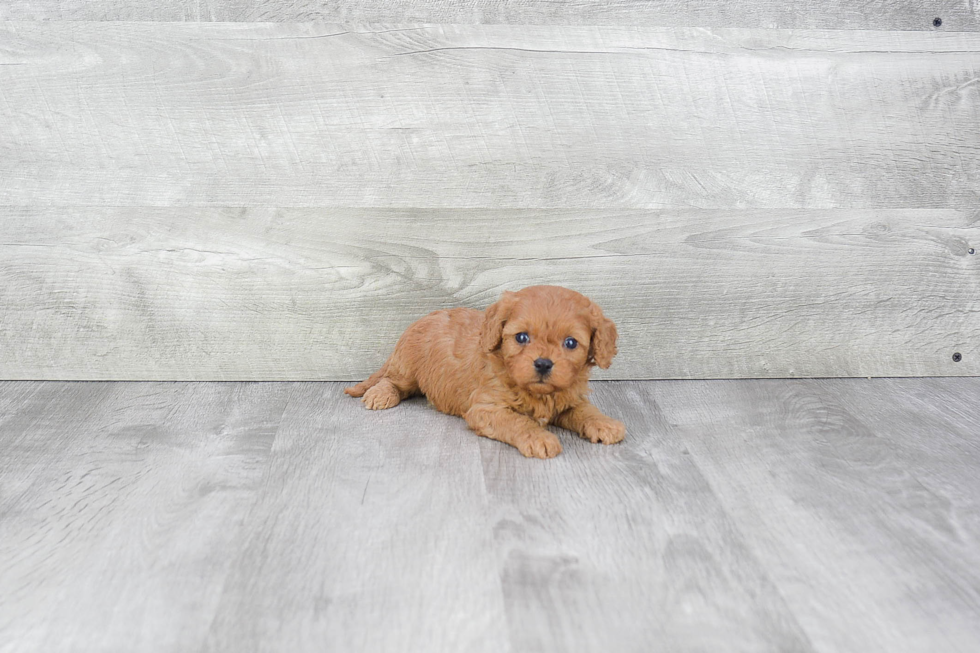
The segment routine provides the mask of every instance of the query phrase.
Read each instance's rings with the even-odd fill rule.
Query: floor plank
[[[200,648],[218,603],[224,576],[237,550],[242,520],[252,500],[284,405],[284,387],[260,384],[221,384],[0,383],[0,398],[19,397],[19,402],[4,401],[0,425],[0,651],[191,651]]]
[[[508,650],[502,598],[489,527],[477,437],[467,431],[461,420],[437,413],[418,398],[385,412],[367,411],[360,402],[342,394],[340,384],[293,384],[283,424],[273,450],[261,500],[249,516],[249,536],[229,578],[209,640],[209,651],[416,651],[423,653]]]
[[[489,441],[483,441],[484,466],[494,519],[509,626],[515,651],[810,651],[814,650],[766,573],[765,564],[754,557],[691,458],[672,439],[655,406],[643,403],[642,383],[598,384],[595,400],[599,407],[628,423],[629,433],[623,446],[597,446],[559,429],[566,452],[547,464],[522,458],[517,452]]]
[[[909,390],[930,383],[857,380],[793,381],[774,380],[745,383],[711,383],[643,385],[645,401],[658,404],[678,440],[683,442],[756,554],[761,559],[819,651],[975,651],[980,641],[980,544],[976,527],[966,524],[976,519],[980,482],[966,474],[947,479],[956,489],[922,483],[920,475],[938,472],[934,453],[967,436],[966,423],[939,422],[919,406],[903,411],[895,407],[909,402]],[[968,455],[961,464],[980,470],[976,447],[961,443],[941,456]],[[974,411],[970,436],[975,441],[980,416]],[[934,400],[951,401],[942,391],[930,394]],[[939,442],[924,444],[938,433],[946,433]]]

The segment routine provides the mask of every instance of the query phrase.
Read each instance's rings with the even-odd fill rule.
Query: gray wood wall
[[[411,320],[439,307],[489,305],[501,291],[541,282],[567,285],[594,297],[620,326],[622,354],[601,378],[980,375],[980,20],[977,3],[826,2],[810,7],[783,1],[676,2],[596,1],[241,2],[17,0],[0,5],[0,379],[356,379],[375,369]]]

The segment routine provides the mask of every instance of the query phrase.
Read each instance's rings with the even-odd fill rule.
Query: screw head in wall
[[[940,27],[942,24],[942,19],[938,17],[937,17],[933,19],[932,23],[934,27]]]
[[[952,358],[953,362],[959,362],[962,360],[962,356],[960,352],[957,352],[953,353]]]

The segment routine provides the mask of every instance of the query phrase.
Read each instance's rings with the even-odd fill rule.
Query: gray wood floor
[[[333,383],[0,383],[0,651],[670,651],[978,651],[980,641],[980,378],[597,382],[595,401],[631,429],[625,444],[601,448],[563,433],[564,454],[551,461],[525,460],[513,449],[469,433],[461,420],[436,413],[418,399],[379,414],[366,411]]]

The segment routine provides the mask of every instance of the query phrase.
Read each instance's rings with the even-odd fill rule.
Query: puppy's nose
[[[542,375],[549,373],[553,366],[553,361],[549,359],[543,358],[539,358],[534,361],[534,366],[537,372]]]

